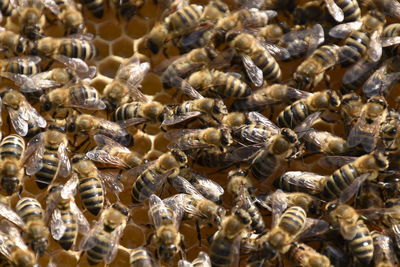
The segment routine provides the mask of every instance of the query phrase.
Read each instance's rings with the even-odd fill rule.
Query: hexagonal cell
[[[101,24],[98,28],[98,34],[100,38],[107,40],[114,40],[120,36],[122,32],[119,23],[115,20],[111,20]]]
[[[112,47],[112,53],[114,56],[118,56],[126,58],[131,57],[133,54],[133,41],[125,37],[123,37],[113,42]]]
[[[154,95],[162,91],[162,85],[159,76],[153,73],[148,73],[145,77],[142,83],[142,86],[141,91],[145,94],[150,95]]]
[[[97,39],[93,40],[93,44],[94,44],[97,50],[97,54],[96,59],[101,59],[106,58],[110,53],[109,46],[110,45],[105,42],[101,40],[96,38]]]
[[[135,225],[129,224],[125,229],[124,233],[121,238],[120,243],[123,246],[129,248],[134,248],[138,246],[139,246],[145,242],[145,237],[143,232],[140,228]],[[134,237],[136,238],[131,238]]]
[[[91,82],[91,85],[96,88],[97,91],[102,92],[107,83],[106,82],[104,79],[96,78]]]
[[[146,153],[151,149],[152,143],[151,139],[147,135],[140,131],[139,130],[135,136],[134,135],[135,140],[135,144],[133,150],[141,154],[145,154]]]
[[[163,92],[162,92],[158,94],[152,99],[155,101],[157,101],[163,104],[169,104],[174,103],[174,99],[169,95]]]
[[[113,58],[111,58],[102,62],[99,67],[98,70],[101,74],[110,78],[114,78],[120,64],[121,63]]]
[[[137,17],[133,17],[128,23],[125,31],[127,35],[133,38],[139,38],[149,32],[150,30],[148,23],[146,20],[143,20],[136,16]]]
[[[161,151],[166,151],[168,150],[167,147],[170,141],[165,138],[163,133],[161,133],[155,137],[154,142],[154,149]]]

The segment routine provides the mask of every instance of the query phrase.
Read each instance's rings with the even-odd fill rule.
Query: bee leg
[[[147,124],[145,124],[147,123],[143,124],[142,131],[142,132],[146,132],[145,131]]]
[[[324,80],[327,87],[328,88],[333,88],[331,87],[330,76],[327,74],[324,75]]]
[[[202,245],[202,240],[201,231],[200,227],[199,222],[197,219],[195,225],[196,226],[197,236],[199,243],[199,247],[203,246]]]

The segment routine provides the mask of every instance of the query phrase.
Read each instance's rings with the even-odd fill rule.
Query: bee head
[[[298,142],[298,138],[295,132],[292,130],[288,128],[283,128],[282,130],[281,128],[281,133],[285,138],[286,139],[291,143],[293,144]]]
[[[389,164],[388,158],[387,157],[384,153],[376,151],[372,153],[375,160],[376,164],[380,169],[384,169],[388,168]]]

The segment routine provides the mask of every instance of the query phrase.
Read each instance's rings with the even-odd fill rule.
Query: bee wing
[[[32,175],[41,169],[43,165],[42,158],[44,152],[43,139],[43,133],[40,133],[29,141],[25,155],[24,162],[26,162],[26,174],[28,175]],[[40,139],[35,143],[31,141],[35,141],[35,138]]]
[[[376,66],[377,66],[378,62],[374,62],[366,61],[363,59],[361,59],[347,70],[344,75],[342,81],[343,84],[349,84],[357,80],[368,71],[372,69]]]
[[[60,195],[63,199],[70,199],[74,197],[76,193],[77,187],[79,183],[79,179],[76,173],[74,173],[71,177],[63,186],[61,190]]]
[[[20,109],[16,110],[9,107],[7,108],[10,118],[11,122],[16,132],[21,136],[26,136],[26,135],[28,132],[28,124],[24,117],[25,114],[21,113]]]
[[[259,112],[249,112],[248,115],[249,120],[254,123],[263,125],[269,129],[275,134],[278,134],[280,129],[279,128],[278,126],[277,126],[271,121]]]
[[[125,224],[119,226],[111,233],[110,242],[110,246],[108,252],[105,256],[104,259],[105,263],[109,264],[110,263],[115,259],[118,250],[120,237],[121,237],[125,228]]]
[[[58,150],[58,157],[60,161],[60,168],[59,172],[62,177],[68,177],[71,171],[71,165],[67,152],[68,141],[66,141],[61,143],[60,144]]]
[[[327,222],[323,220],[308,218],[307,219],[304,228],[303,232],[300,234],[299,239],[305,239],[313,236],[320,235],[321,235],[329,230],[329,228],[330,224]]]
[[[214,202],[220,202],[221,198],[224,193],[224,189],[216,182],[198,173],[196,173],[192,171],[192,176],[195,180],[194,182],[192,179],[188,182],[191,182],[193,186],[197,189],[197,191],[207,199],[208,199]]]
[[[133,88],[138,88],[138,87],[142,82],[144,78],[148,72],[150,68],[150,64],[147,62],[143,62],[145,63],[141,63],[136,67],[130,70],[130,75],[128,79],[127,78],[127,83],[130,87],[130,89]]]
[[[380,36],[380,32],[378,31],[374,31],[370,38],[370,41],[368,49],[368,55],[370,59],[374,62],[378,62],[382,55],[382,48]]]
[[[287,209],[288,205],[286,194],[280,189],[278,189],[273,193],[271,195],[271,203],[272,223],[272,227],[276,226],[283,212]]]
[[[265,49],[273,56],[277,58],[279,60],[285,60],[289,59],[291,55],[287,49],[278,45],[266,42],[261,42],[260,40],[260,42]]]
[[[345,203],[349,200],[356,194],[363,183],[370,177],[370,173],[366,173],[356,178],[346,189],[341,192],[339,199],[339,203]]]
[[[315,122],[321,117],[322,111],[317,111],[308,116],[307,117],[301,124],[296,127],[295,127],[294,131],[295,131],[298,137],[298,138],[302,138],[310,129]]]
[[[31,62],[35,64],[39,63],[41,60],[42,59],[38,56],[18,56],[20,57],[16,57],[10,58],[11,61],[15,61],[14,60],[20,63],[20,64],[24,64],[25,61],[27,61]]]
[[[342,166],[350,163],[357,159],[357,157],[341,156],[326,156],[318,160],[318,163],[321,167],[329,169],[330,168],[339,168]]]
[[[87,152],[86,155],[90,160],[104,163],[113,165],[114,166],[119,167],[126,168],[129,166],[125,164],[120,157],[110,155],[108,151],[104,150],[101,150],[97,148],[96,150],[92,150]]]
[[[233,130],[234,136],[239,135],[244,139],[252,143],[257,144],[264,142],[266,142],[270,136],[267,134],[266,133],[265,129],[255,128],[252,129],[250,135],[246,133],[243,129],[248,127],[249,126],[245,125],[241,127]]]
[[[26,225],[25,224],[21,217],[13,210],[7,205],[3,203],[0,203],[0,216],[3,217],[9,221],[13,223],[19,227],[22,228]]]
[[[89,232],[90,230],[90,225],[88,221],[84,215],[81,211],[77,206],[74,200],[71,200],[70,204],[71,210],[75,215],[77,219],[78,227],[79,232],[84,234]]]
[[[304,188],[304,192],[309,192],[313,194],[317,192],[320,192],[322,189],[321,185],[322,181],[326,179],[326,176],[321,175],[310,172],[294,171],[289,171],[291,172],[286,172],[282,177],[281,179],[284,179],[286,183],[288,183],[298,187]]]
[[[97,145],[100,146],[109,146],[115,148],[117,148],[119,152],[123,152],[130,153],[131,151],[126,147],[117,142],[110,138],[104,135],[98,134],[97,133],[94,137],[94,139]]]
[[[95,75],[97,70],[96,67],[92,66],[88,66],[86,62],[85,63],[82,59],[76,58],[70,58],[63,55],[57,55],[52,57],[59,61],[72,71],[77,74],[77,75],[81,80],[88,79],[86,78],[92,79]]]
[[[241,147],[234,150],[231,153],[228,157],[232,160],[236,162],[239,161],[248,161],[255,157],[262,148],[262,145],[260,144],[253,144],[255,145],[250,145],[245,147]]]
[[[256,87],[260,87],[263,83],[263,74],[262,70],[258,67],[257,67],[253,61],[249,56],[245,55],[243,56],[242,57],[242,61],[247,74],[249,78]]]
[[[58,15],[60,14],[60,9],[56,2],[53,0],[42,0],[43,3],[53,14]]]
[[[21,235],[20,230],[6,221],[2,221],[0,227],[0,228],[2,232],[7,234],[10,239],[15,242],[16,246],[22,249],[27,250],[29,249],[23,240],[23,239]]]
[[[180,40],[180,46],[183,47],[191,47],[196,44],[196,43],[199,39],[203,37],[204,33],[205,33],[211,30],[212,31],[214,27],[214,25],[210,23],[207,23],[200,26],[195,30],[186,35],[183,36]]]
[[[96,239],[96,235],[102,230],[103,226],[102,222],[102,218],[100,218],[90,230],[81,240],[80,244],[79,245],[79,250],[82,251],[86,251],[94,247],[97,243]]]
[[[185,193],[190,195],[199,196],[197,197],[203,198],[203,197],[199,191],[188,181],[184,178],[180,176],[178,176],[171,179],[170,180],[170,181],[172,185],[176,190],[177,192],[181,193]]]
[[[386,66],[382,66],[382,67],[378,69],[375,73],[372,74],[364,84],[363,87],[363,91],[367,97],[370,97],[376,95],[385,95],[390,87],[395,81],[400,79],[400,72],[390,73],[386,73]]]
[[[170,214],[170,211],[166,205],[157,195],[153,194],[152,194],[149,199],[149,214],[153,221],[155,228],[157,229],[162,225],[163,219],[164,221],[163,216],[165,216],[165,214]],[[176,213],[174,210],[174,218],[173,218],[175,226],[177,226],[178,222],[176,220]]]
[[[373,1],[373,3],[387,15],[396,19],[400,19],[400,4],[398,1],[392,0],[379,0],[377,1]]]
[[[324,29],[323,28],[320,24],[316,24],[316,26],[315,24],[311,30],[310,37],[308,44],[307,55],[307,56],[311,55],[317,48],[317,47],[325,41],[324,33]]]
[[[336,4],[334,0],[324,0],[326,4],[326,6],[329,12],[332,16],[337,22],[342,22],[344,19],[344,13],[342,9]]]
[[[19,111],[22,115],[23,119],[27,121],[31,121],[35,122],[35,124],[41,128],[45,128],[47,124],[46,120],[40,115],[34,107],[32,107],[26,100],[22,102],[21,101]]]
[[[92,41],[94,37],[95,36],[91,33],[76,33],[78,34],[74,34],[67,36],[69,38],[83,40],[88,41]]]
[[[148,120],[144,118],[130,118],[132,119],[122,120],[116,121],[121,127],[126,128],[140,124],[146,123]]]
[[[400,43],[400,36],[391,36],[389,37],[381,37],[380,39],[381,45],[382,47],[386,47],[398,44]]]
[[[104,181],[107,186],[112,189],[113,192],[117,192],[120,193],[124,190],[124,186],[118,179],[118,174],[112,173],[110,172],[100,171],[98,172],[100,180]]]
[[[201,263],[202,261],[204,267],[211,267],[211,261],[207,253],[203,251],[202,251],[200,252],[199,253],[197,259],[201,260]]]
[[[185,80],[179,77],[176,77],[175,79],[177,83],[179,80],[179,86],[177,86],[183,93],[192,99],[200,99],[204,97],[198,92]]]
[[[120,126],[120,125],[114,122],[112,122],[108,120],[96,117],[96,120],[98,120],[99,125],[103,126],[99,129],[99,130],[98,134],[107,135],[115,137],[116,139],[124,137],[130,135],[128,131]]]
[[[55,209],[52,214],[50,224],[50,229],[52,237],[56,240],[60,240],[62,238],[65,233],[67,227],[66,226],[62,219],[61,213],[59,209]]]
[[[394,238],[395,243],[397,248],[399,248],[400,246],[400,224],[397,222],[393,222],[392,226],[391,227],[391,231],[393,232]]]
[[[361,27],[362,26],[362,22],[358,21],[354,21],[356,22],[352,22],[341,24],[340,24],[334,27],[329,31],[329,35],[332,37],[342,39],[346,37],[353,31],[359,30]]]
[[[178,263],[178,267],[193,267],[193,264],[185,260],[179,260]]]
[[[189,119],[197,117],[201,115],[202,113],[198,111],[193,111],[191,112],[186,112],[185,114],[179,115],[174,115],[164,120],[161,125],[164,126],[168,126],[180,123]]]

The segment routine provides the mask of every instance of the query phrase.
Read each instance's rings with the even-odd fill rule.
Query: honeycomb
[[[100,19],[96,18],[84,7],[83,12],[87,31],[95,36],[93,41],[98,51],[98,56],[88,64],[97,66],[97,73],[91,83],[100,93],[111,82],[124,59],[130,57],[136,52],[142,52],[153,68],[167,59],[161,53],[153,56],[139,45],[142,37],[149,32],[154,25],[159,14],[155,1],[148,0],[133,18],[128,21],[118,18],[113,8],[107,5],[105,15]],[[125,190],[118,197],[111,192],[107,192],[107,198],[110,203],[120,201],[131,208],[131,216],[128,224],[121,238],[117,256],[109,266],[129,266],[129,253],[131,249],[147,245],[154,252],[154,246],[148,241],[153,232],[152,223],[147,214],[147,204],[132,204],[130,193],[132,184],[125,184]],[[139,153],[149,160],[155,159],[167,150],[168,141],[157,126],[147,125],[145,132],[140,128],[130,127],[130,132],[134,134],[135,144],[131,149]],[[64,251],[52,238],[47,253],[39,259],[40,266],[46,266],[51,263],[55,266],[90,266],[86,261],[86,257],[80,251]],[[208,251],[208,243],[207,238],[216,231],[216,227],[203,226],[201,230],[202,241],[200,246],[194,225],[190,222],[182,222],[180,231],[185,237],[185,255],[190,262],[197,257],[199,251]],[[152,68],[143,81],[141,91],[151,99],[166,104],[179,103],[181,99],[175,95],[174,90],[163,90],[159,75]],[[326,169],[314,163],[323,156],[316,155],[305,158],[296,159],[282,165],[280,169],[273,176],[278,177],[287,170],[310,171],[325,175],[331,174],[334,169]],[[38,189],[33,178],[25,176],[23,181],[24,189],[20,195],[13,195],[10,201],[13,208],[21,196],[36,197],[44,206],[47,192]],[[227,184],[226,175],[230,169],[222,170],[207,169],[194,165],[193,169],[206,174],[225,188]],[[304,59],[299,59],[287,63],[283,61],[279,63],[283,71],[283,80],[289,80],[297,67]],[[329,85],[331,89],[340,90],[340,80],[334,77],[341,77],[346,69],[336,68],[330,72],[331,80]],[[320,122],[317,126],[319,130],[327,130],[339,136],[344,136],[343,127]],[[266,193],[271,191],[273,178],[260,182],[254,181],[260,193]],[[62,36],[62,29],[55,24],[46,29],[46,35],[57,37]],[[162,192],[161,198],[168,197],[176,192],[167,185]],[[225,194],[223,198],[223,204],[225,208],[230,208],[233,201],[229,195]],[[15,29],[15,17],[7,18],[5,28]],[[396,90],[394,88],[391,96],[387,98],[390,105],[394,107]],[[178,56],[178,51],[172,46],[168,50],[168,57]],[[13,131],[11,125],[4,125],[3,130],[4,137]],[[84,210],[85,217],[91,222],[99,219]],[[103,112],[94,112],[97,117],[109,118],[110,114]],[[196,4],[206,5],[209,1],[189,1]],[[325,88],[326,84],[321,84],[313,90],[317,91]],[[267,211],[263,211],[266,222],[270,221]],[[80,200],[78,196],[76,200],[78,207],[82,208]],[[278,107],[273,114],[277,115],[283,107]],[[293,264],[284,259],[285,267]],[[232,1],[224,1],[231,6],[236,6]],[[170,266],[176,266],[176,261],[169,263]],[[93,147],[93,141],[85,149]],[[83,236],[79,235],[77,245]],[[241,261],[239,266],[244,266],[245,262]],[[59,178],[56,182],[66,182]],[[299,4],[308,1],[298,1]],[[4,81],[6,85],[9,81]]]

